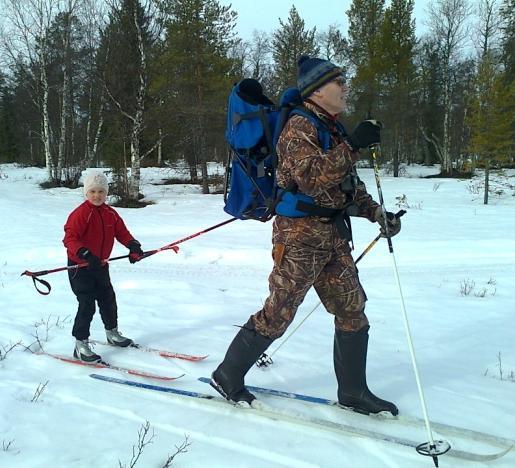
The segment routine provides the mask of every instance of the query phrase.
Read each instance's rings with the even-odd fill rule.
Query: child
[[[85,362],[96,362],[101,360],[100,356],[92,351],[88,342],[91,321],[95,312],[95,302],[97,300],[101,317],[105,327],[108,342],[117,346],[126,347],[134,344],[132,340],[121,335],[117,328],[117,306],[115,294],[110,280],[108,260],[111,253],[115,238],[130,250],[129,261],[134,263],[140,260],[143,254],[142,246],[130,233],[118,213],[112,208],[105,204],[108,192],[108,180],[102,172],[88,172],[84,180],[84,194],[87,199],[70,214],[64,228],[65,234],[63,242],[67,250],[69,266],[87,262],[89,266],[69,270],[70,285],[79,303],[78,310],[75,318],[72,334],[76,339],[74,357]]]

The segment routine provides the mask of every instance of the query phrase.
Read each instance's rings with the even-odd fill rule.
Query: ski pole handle
[[[355,261],[355,264],[357,264],[374,246],[379,240],[382,236],[381,232],[373,239],[360,255]],[[399,218],[403,216],[406,212],[405,210],[401,210],[394,214],[395,218]]]

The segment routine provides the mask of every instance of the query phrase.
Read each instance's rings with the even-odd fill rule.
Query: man
[[[396,416],[398,409],[393,403],[376,397],[366,386],[366,363],[369,324],[364,311],[366,299],[351,253],[350,243],[352,239],[349,215],[358,216],[380,224],[383,233],[392,236],[400,232],[400,221],[389,212],[384,220],[381,207],[371,198],[356,172],[355,164],[360,158],[359,149],[380,143],[380,124],[372,120],[361,122],[349,137],[336,118],[345,109],[348,90],[342,70],[330,61],[304,56],[299,59],[298,86],[303,105],[297,112],[293,111],[281,134],[277,144],[278,164],[277,175],[278,185],[285,190],[279,203],[273,227],[273,252],[274,266],[269,278],[270,294],[262,308],[241,328],[229,347],[223,361],[213,373],[211,385],[229,401],[251,405],[255,397],[244,387],[244,376],[259,357],[273,341],[284,334],[309,289],[313,286],[328,312],[335,316],[334,364],[338,385],[338,400],[341,405],[365,414],[387,411]],[[287,206],[293,200],[295,211]]]

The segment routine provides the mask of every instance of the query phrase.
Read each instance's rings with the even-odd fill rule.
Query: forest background
[[[139,206],[142,166],[171,166],[184,162],[190,182],[201,184],[205,194],[218,185],[208,175],[207,162],[226,162],[229,152],[224,139],[226,100],[233,84],[244,77],[260,79],[268,95],[276,101],[282,89],[296,84],[297,58],[303,54],[319,56],[341,65],[350,83],[349,107],[342,119],[348,129],[370,115],[384,123],[381,164],[395,176],[402,175],[403,164],[440,164],[442,177],[470,176],[479,168],[485,168],[485,204],[490,170],[514,167],[515,99],[515,0],[428,0],[426,26],[421,37],[415,35],[414,0],[353,0],[345,13],[348,31],[341,30],[336,12],[330,12],[336,23],[325,30],[309,29],[294,5],[286,18],[279,20],[279,27],[271,32],[255,30],[250,40],[241,39],[236,32],[237,10],[214,0],[0,0],[3,21],[0,25],[0,162],[45,167],[49,176],[45,187],[77,187],[83,171],[89,167],[112,167],[115,193],[122,206]]]

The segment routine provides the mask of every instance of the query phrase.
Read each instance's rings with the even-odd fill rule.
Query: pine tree
[[[500,13],[502,21],[501,31],[502,29],[502,59],[505,71],[505,80],[509,83],[515,82],[515,0],[504,0],[500,9]]]
[[[4,77],[0,71],[0,162],[16,162],[18,157],[18,152],[16,147],[15,134],[15,128],[16,124],[14,112],[14,101],[13,90],[8,86]]]
[[[272,54],[274,62],[274,70],[275,74],[273,94],[278,95],[285,87],[296,86],[297,80],[297,61],[301,55],[317,56],[320,50],[316,43],[316,27],[311,30],[306,30],[304,20],[300,17],[296,8],[292,5],[287,22],[284,22],[279,18],[280,27],[272,34]]]
[[[347,12],[349,23],[349,58],[353,68],[354,74],[351,85],[351,97],[358,119],[369,116],[376,116],[379,107],[380,79],[383,66],[380,52],[381,48],[380,39],[381,28],[384,20],[384,0],[353,0],[351,7]]]
[[[416,119],[413,92],[415,74],[414,57],[414,49],[416,44],[415,33],[415,23],[412,17],[414,4],[413,0],[392,0],[391,5],[386,9],[383,23],[380,31],[379,50],[382,60],[381,72],[380,100],[382,108],[380,118],[384,119],[388,130],[383,133],[388,137],[384,146],[386,152],[390,152],[393,160],[393,176],[398,176],[400,160],[405,160],[409,151],[410,141],[416,131]]]
[[[195,181],[197,164],[201,165],[203,192],[209,193],[207,170],[208,151],[210,146],[216,152],[217,145],[212,142],[223,135],[226,99],[235,77],[236,70],[241,69],[237,61],[229,54],[238,41],[234,33],[236,14],[227,6],[221,6],[216,0],[165,0],[161,6],[166,15],[165,26],[166,38],[161,47],[158,61],[160,69],[159,84],[155,86],[155,92],[163,96],[170,111],[171,119],[169,123],[178,134],[175,140],[175,151],[182,153],[189,164],[191,178]]]
[[[488,174],[491,167],[501,167],[505,164],[511,162],[513,155],[515,136],[514,125],[515,105],[512,100],[515,92],[515,87],[513,83],[506,87],[502,75],[499,71],[493,54],[490,50],[484,56],[479,65],[475,86],[476,93],[471,100],[468,121],[471,132],[469,147],[470,151],[475,155],[486,169],[485,178],[485,204],[488,203]]]

